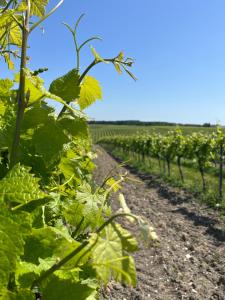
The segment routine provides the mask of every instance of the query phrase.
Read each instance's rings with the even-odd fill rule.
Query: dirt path
[[[217,212],[211,210],[204,206],[194,202],[190,194],[167,186],[166,184],[159,184],[150,176],[135,175],[133,171],[128,171],[131,178],[141,181],[141,183],[133,182],[127,182],[123,184],[123,192],[127,202],[132,211],[136,214],[143,215],[151,220],[161,240],[161,244],[159,248],[144,249],[142,246],[140,251],[134,254],[136,264],[138,280],[138,286],[135,288],[123,287],[118,284],[112,284],[102,299],[125,300],[176,300],[180,299],[199,300],[225,300],[225,225],[218,216]],[[101,183],[110,170],[116,166],[117,162],[101,148],[96,148],[98,155],[96,161],[97,167],[95,173],[95,178],[96,182]],[[124,172],[124,168],[119,171]]]

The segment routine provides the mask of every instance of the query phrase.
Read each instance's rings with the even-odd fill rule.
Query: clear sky
[[[30,68],[35,69],[41,67],[48,67],[49,71],[43,75],[47,87],[52,80],[73,68],[75,64],[75,54],[71,37],[62,24],[63,20],[72,25],[80,14],[85,13],[85,17],[82,22],[79,31],[80,41],[93,35],[100,35],[104,40],[91,43],[103,57],[113,57],[122,49],[127,56],[134,57],[136,61],[133,71],[138,78],[137,83],[125,75],[118,75],[112,66],[101,64],[90,73],[99,80],[103,87],[104,99],[87,110],[88,115],[97,120],[126,120],[167,121],[187,123],[219,122],[225,125],[225,0],[96,0],[65,0],[65,2],[55,15],[50,18],[43,24],[45,31],[43,35],[40,29],[31,35],[29,53],[31,57]],[[81,66],[84,68],[92,59],[92,55],[88,46],[83,53]],[[50,0],[50,6],[57,2]]]

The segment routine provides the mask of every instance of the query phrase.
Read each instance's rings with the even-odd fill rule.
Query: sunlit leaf
[[[45,8],[48,3],[48,0],[31,0],[31,14],[39,17],[43,17],[45,14]]]
[[[82,110],[86,108],[92,104],[98,99],[101,100],[102,98],[102,92],[101,87],[98,81],[94,78],[90,76],[86,76],[83,81],[81,85],[80,98],[79,96],[78,102]]]

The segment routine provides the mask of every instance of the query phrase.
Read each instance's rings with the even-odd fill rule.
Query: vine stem
[[[42,281],[58,270],[76,255],[84,249],[90,242],[89,240],[85,240],[79,247],[74,250],[64,258],[60,261],[52,266],[52,267],[42,274],[38,279],[33,282],[31,289],[35,289],[34,288],[39,286]],[[114,215],[110,218],[98,228],[95,232],[96,234],[100,234],[104,229],[107,226],[113,222],[116,218],[121,217],[127,217],[125,216],[133,217],[136,221],[137,219],[138,218],[134,215],[129,213],[119,213]]]
[[[24,115],[25,107],[26,109],[25,92],[25,70],[27,62],[27,48],[29,32],[30,10],[30,0],[27,0],[28,7],[26,11],[25,16],[22,32],[22,44],[21,55],[20,72],[20,76],[19,87],[17,97],[17,105],[18,105],[17,109],[16,126],[10,154],[10,168],[11,168],[16,164],[18,155],[20,136],[21,127]]]
[[[76,32],[77,31],[73,32],[72,31],[75,46],[76,50],[76,59],[77,65],[76,69],[78,70],[79,73],[80,65],[80,51],[77,43]]]

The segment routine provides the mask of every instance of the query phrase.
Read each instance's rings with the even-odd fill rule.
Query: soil
[[[128,176],[131,180],[123,183],[123,193],[127,203],[133,213],[144,216],[153,224],[160,239],[160,247],[146,249],[143,245],[140,245],[140,250],[134,254],[136,266],[138,282],[136,288],[126,287],[112,281],[102,293],[102,299],[125,300],[175,300],[179,299],[186,300],[225,300],[225,224],[220,216],[219,212],[212,209],[196,201],[193,195],[185,191],[171,187],[165,183],[160,183],[151,175],[147,176],[142,174],[138,174],[134,170],[118,166],[118,162],[101,148],[96,146],[96,151],[98,155],[95,162],[97,166],[94,174],[95,180],[98,184],[102,183],[110,170],[114,169],[114,174],[123,173],[128,172]],[[114,195],[113,204],[114,208],[117,208],[116,200]],[[134,231],[131,225],[130,230]],[[127,228],[127,223],[123,223]]]

